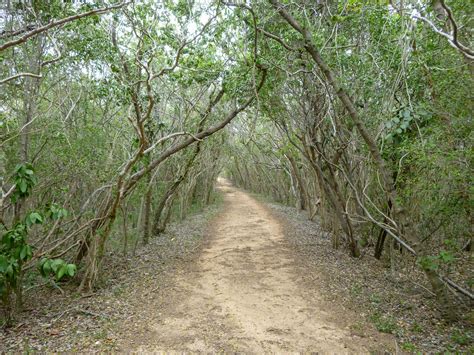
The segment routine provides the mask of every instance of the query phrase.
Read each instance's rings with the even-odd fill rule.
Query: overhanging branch
[[[40,33],[47,31],[52,28],[58,27],[70,22],[86,17],[93,15],[103,14],[112,10],[121,8],[124,6],[129,4],[131,2],[123,2],[116,5],[111,6],[103,8],[93,10],[83,13],[70,16],[60,20],[53,21],[48,24],[34,29],[26,33],[17,39],[4,43],[0,47],[0,52],[6,49],[17,45],[26,42],[30,38]]]

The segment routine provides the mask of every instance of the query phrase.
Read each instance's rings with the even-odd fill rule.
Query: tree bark
[[[268,0],[278,12],[288,23],[292,27],[303,36],[305,49],[310,55],[323,74],[328,83],[333,89],[339,99],[351,118],[357,130],[367,146],[374,162],[382,178],[383,187],[392,205],[392,210],[395,223],[393,226],[396,230],[399,236],[403,236],[403,226],[406,231],[408,222],[404,217],[404,210],[397,202],[397,194],[391,172],[382,156],[380,151],[375,141],[368,131],[355,106],[352,100],[342,86],[337,82],[336,77],[331,69],[323,59],[313,42],[311,34],[308,30],[300,25],[277,0]],[[442,306],[444,315],[450,319],[454,317],[452,305],[448,298],[445,285],[434,278],[430,269],[423,269],[437,297],[439,302]],[[409,233],[404,235],[416,252],[418,257],[424,257],[426,254],[415,235]]]

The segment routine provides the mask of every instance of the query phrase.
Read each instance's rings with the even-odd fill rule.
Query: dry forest
[[[0,353],[109,352],[392,354],[474,354],[474,168],[474,1],[468,0],[0,0]]]

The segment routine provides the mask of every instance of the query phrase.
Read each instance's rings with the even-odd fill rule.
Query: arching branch
[[[86,17],[93,15],[97,15],[101,14],[117,9],[129,4],[131,2],[123,2],[116,5],[111,6],[103,8],[93,10],[83,13],[70,16],[60,20],[53,21],[48,24],[34,29],[25,33],[25,34],[18,38],[2,44],[0,47],[0,52],[6,49],[20,44],[26,42],[30,38],[48,30],[52,28],[59,27],[67,23]]]

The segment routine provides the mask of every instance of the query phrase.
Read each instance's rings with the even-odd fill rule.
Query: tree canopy
[[[75,282],[81,291],[92,290],[100,279],[108,253],[132,253],[138,242],[145,244],[165,230],[167,223],[213,201],[213,186],[218,174],[225,174],[239,186],[304,210],[331,232],[334,248],[345,247],[355,259],[370,252],[378,259],[387,259],[393,269],[403,270],[411,260],[424,272],[447,320],[460,318],[460,311],[472,301],[472,241],[473,79],[472,2],[459,0],[401,1],[326,0],[310,1],[219,1],[165,0],[64,2],[57,0],[7,1],[0,8],[0,292],[8,321],[21,305],[24,285],[38,275],[53,282]]]

